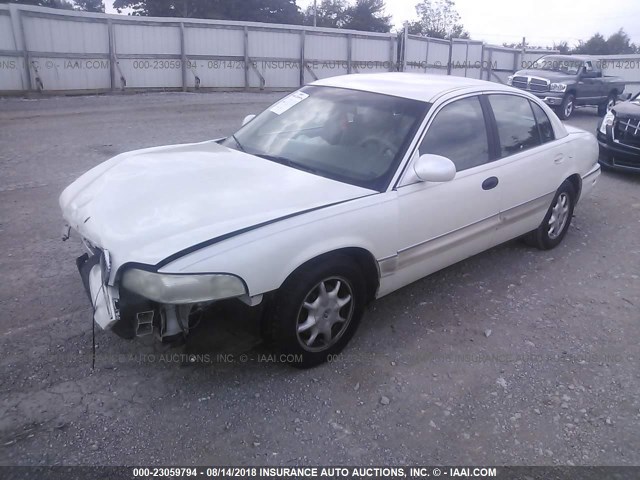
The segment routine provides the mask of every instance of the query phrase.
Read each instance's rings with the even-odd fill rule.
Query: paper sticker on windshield
[[[303,100],[307,98],[309,95],[303,92],[298,91],[289,95],[278,102],[270,108],[270,111],[278,115],[283,113],[299,103]]]

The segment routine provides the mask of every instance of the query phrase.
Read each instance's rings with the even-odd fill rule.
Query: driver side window
[[[419,148],[420,155],[429,153],[444,156],[453,161],[458,172],[484,164],[489,161],[489,147],[487,133],[482,108],[478,97],[474,96],[452,102],[441,109],[431,124]]]

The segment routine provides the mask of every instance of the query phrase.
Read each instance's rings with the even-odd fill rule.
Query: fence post
[[[244,75],[245,90],[249,90],[249,66],[248,43],[248,27],[244,25],[244,64],[245,68]]]
[[[485,54],[485,44],[486,43],[482,42],[481,49],[481,59],[480,68],[479,79],[483,81],[483,77],[485,66],[485,62],[484,58]]]
[[[306,34],[306,30],[302,30],[300,34],[300,64],[299,79],[299,83],[300,87],[304,86],[305,82],[305,48]]]
[[[111,19],[107,19],[108,37],[108,48],[109,54],[110,76],[110,88],[112,92],[116,90],[116,79],[115,50],[114,27]]]
[[[393,71],[398,70],[394,67],[397,61],[397,56],[396,54],[394,59],[394,46],[396,39],[397,38],[392,35],[390,35],[389,40],[390,38],[389,47],[389,71]]]
[[[185,31],[185,27],[184,22],[180,22],[180,35],[181,57],[181,62],[182,84],[182,91],[185,92],[187,91],[187,61],[186,50]]]
[[[492,69],[492,54],[493,50],[491,49],[489,49],[489,55],[487,73],[487,80],[490,81],[491,81]]]
[[[467,38],[466,43],[465,62],[465,79],[467,76],[468,61],[469,47],[469,41]]]
[[[452,60],[453,47],[454,43],[453,41],[453,37],[450,38],[449,47],[449,51],[447,67],[447,75],[451,75],[451,70],[452,70],[451,66]]]
[[[347,74],[351,74],[352,72],[352,34],[347,34]]]
[[[428,62],[430,43],[432,42],[430,42],[428,37],[426,37],[426,47],[425,62],[424,73],[427,73],[428,67]]]
[[[404,27],[402,47],[401,56],[402,61],[401,66],[401,71],[404,72],[406,71],[406,66],[407,62],[406,58],[408,39],[408,22],[404,22]]]
[[[27,91],[31,91],[33,89],[32,85],[30,65],[30,55],[27,44],[21,12],[17,5],[9,3],[9,10],[10,16],[12,23],[12,30],[14,30],[14,41],[16,45],[16,49],[18,49],[18,39],[19,37],[22,44],[23,57],[25,74],[25,80],[27,84]],[[15,28],[19,30],[18,35],[16,35]]]

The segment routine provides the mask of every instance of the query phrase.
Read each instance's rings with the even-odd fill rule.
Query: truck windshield
[[[573,57],[567,56],[545,56],[534,62],[532,66],[533,69],[544,70],[565,73],[569,75],[577,75],[581,68],[584,64],[584,60],[579,60]]]
[[[311,173],[370,189],[381,191],[387,187],[430,104],[414,100],[375,93],[332,87],[307,86],[287,96],[263,112],[223,142],[225,146]]]

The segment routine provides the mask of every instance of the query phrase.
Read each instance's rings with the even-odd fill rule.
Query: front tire
[[[544,250],[548,250],[554,248],[561,243],[569,228],[573,214],[577,196],[574,186],[571,182],[565,181],[557,191],[550,206],[548,211],[539,227],[525,236],[525,242],[531,246]]]
[[[573,113],[575,106],[575,95],[570,93],[565,96],[561,105],[558,111],[558,115],[560,119],[565,120],[569,118]]]
[[[327,361],[329,357],[338,353],[347,345],[357,329],[365,308],[366,290],[364,278],[356,263],[350,257],[342,255],[335,256],[312,262],[293,273],[279,289],[267,314],[266,327],[269,338],[279,351],[287,355],[287,361],[298,368],[309,368]]]

